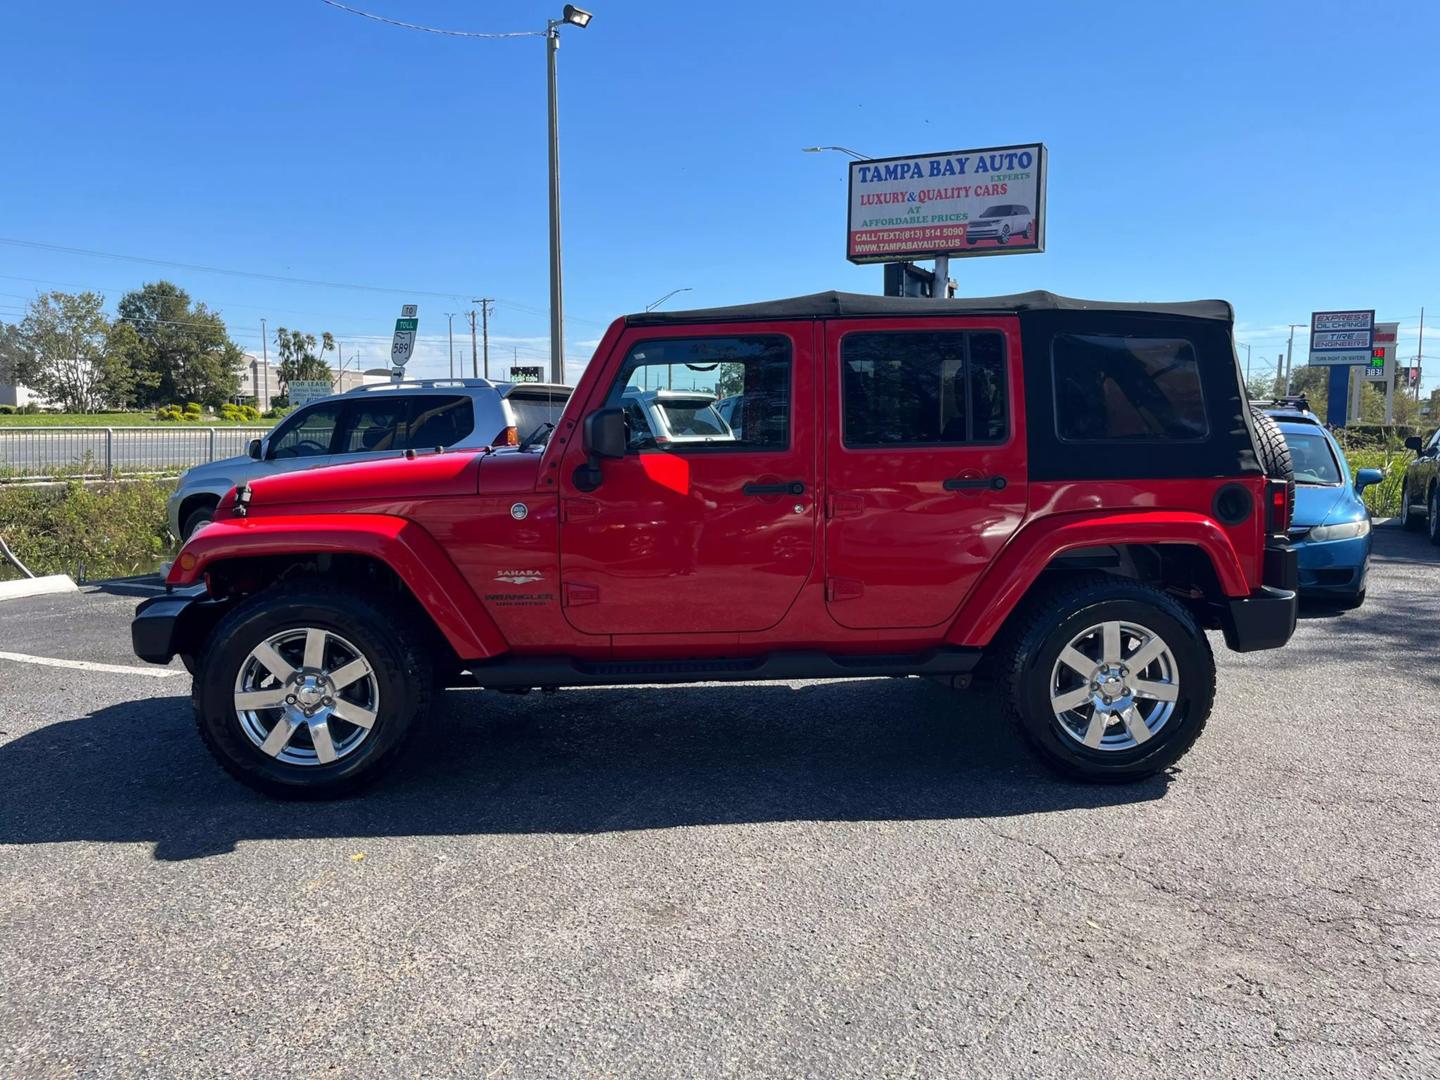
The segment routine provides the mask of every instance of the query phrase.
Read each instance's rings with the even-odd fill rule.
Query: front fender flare
[[[357,555],[377,559],[395,572],[462,659],[484,659],[507,651],[509,646],[472,589],[434,538],[418,524],[398,516],[372,514],[316,514],[290,517],[229,518],[209,524],[194,534],[172,565],[166,584],[178,587],[189,586],[202,579],[207,570],[226,560],[271,556],[323,554]]]
[[[1246,597],[1252,592],[1231,539],[1217,522],[1203,514],[1187,511],[1136,510],[1065,514],[1046,517],[1023,528],[1015,535],[965,599],[946,636],[947,643],[981,647],[991,642],[1001,625],[1053,559],[1067,551],[1090,547],[1120,545],[1180,545],[1197,547],[1208,557],[1226,597]]]

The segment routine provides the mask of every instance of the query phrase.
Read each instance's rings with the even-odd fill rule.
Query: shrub
[[[0,415],[13,415],[16,411],[16,407],[8,404],[0,404]]]
[[[41,407],[37,402],[31,401],[19,406],[15,411],[21,415],[38,415],[43,411]]]
[[[160,421],[173,422],[178,422],[184,419],[184,414],[178,405],[167,405],[159,408],[155,414],[155,418]]]
[[[184,411],[186,415],[192,415],[199,417],[203,412],[202,407],[199,403],[193,402],[187,402],[184,407]]]
[[[165,501],[175,484],[163,481],[138,481],[85,484],[75,480],[57,487],[0,486],[0,515],[6,542],[35,574],[65,573],[88,579],[125,576],[148,571],[173,551],[166,523]]]

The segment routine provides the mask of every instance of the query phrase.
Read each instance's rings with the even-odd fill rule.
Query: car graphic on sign
[[[986,208],[981,214],[966,225],[965,237],[967,244],[973,245],[982,239],[993,239],[1002,244],[1008,244],[1012,235],[1021,235],[1027,240],[1031,239],[1034,231],[1034,217],[1029,207],[1021,204],[997,204]]]

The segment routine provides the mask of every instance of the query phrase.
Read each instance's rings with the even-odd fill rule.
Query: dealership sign
[[[1369,364],[1375,340],[1374,309],[1312,312],[1309,364],[1324,366]]]
[[[850,164],[847,258],[857,264],[942,256],[972,256],[1029,253],[1044,251],[1046,150],[1042,143],[892,158],[858,160]]]

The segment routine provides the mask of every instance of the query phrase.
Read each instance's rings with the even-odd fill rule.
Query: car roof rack
[[[496,384],[488,380],[476,378],[441,378],[437,379],[403,379],[399,381],[392,381],[363,384],[344,392],[343,396],[398,389],[469,388],[483,388],[492,387]]]
[[[1299,411],[1309,413],[1311,409],[1307,397],[1303,394],[1299,394],[1252,401],[1252,404],[1265,409],[1282,409]]]

